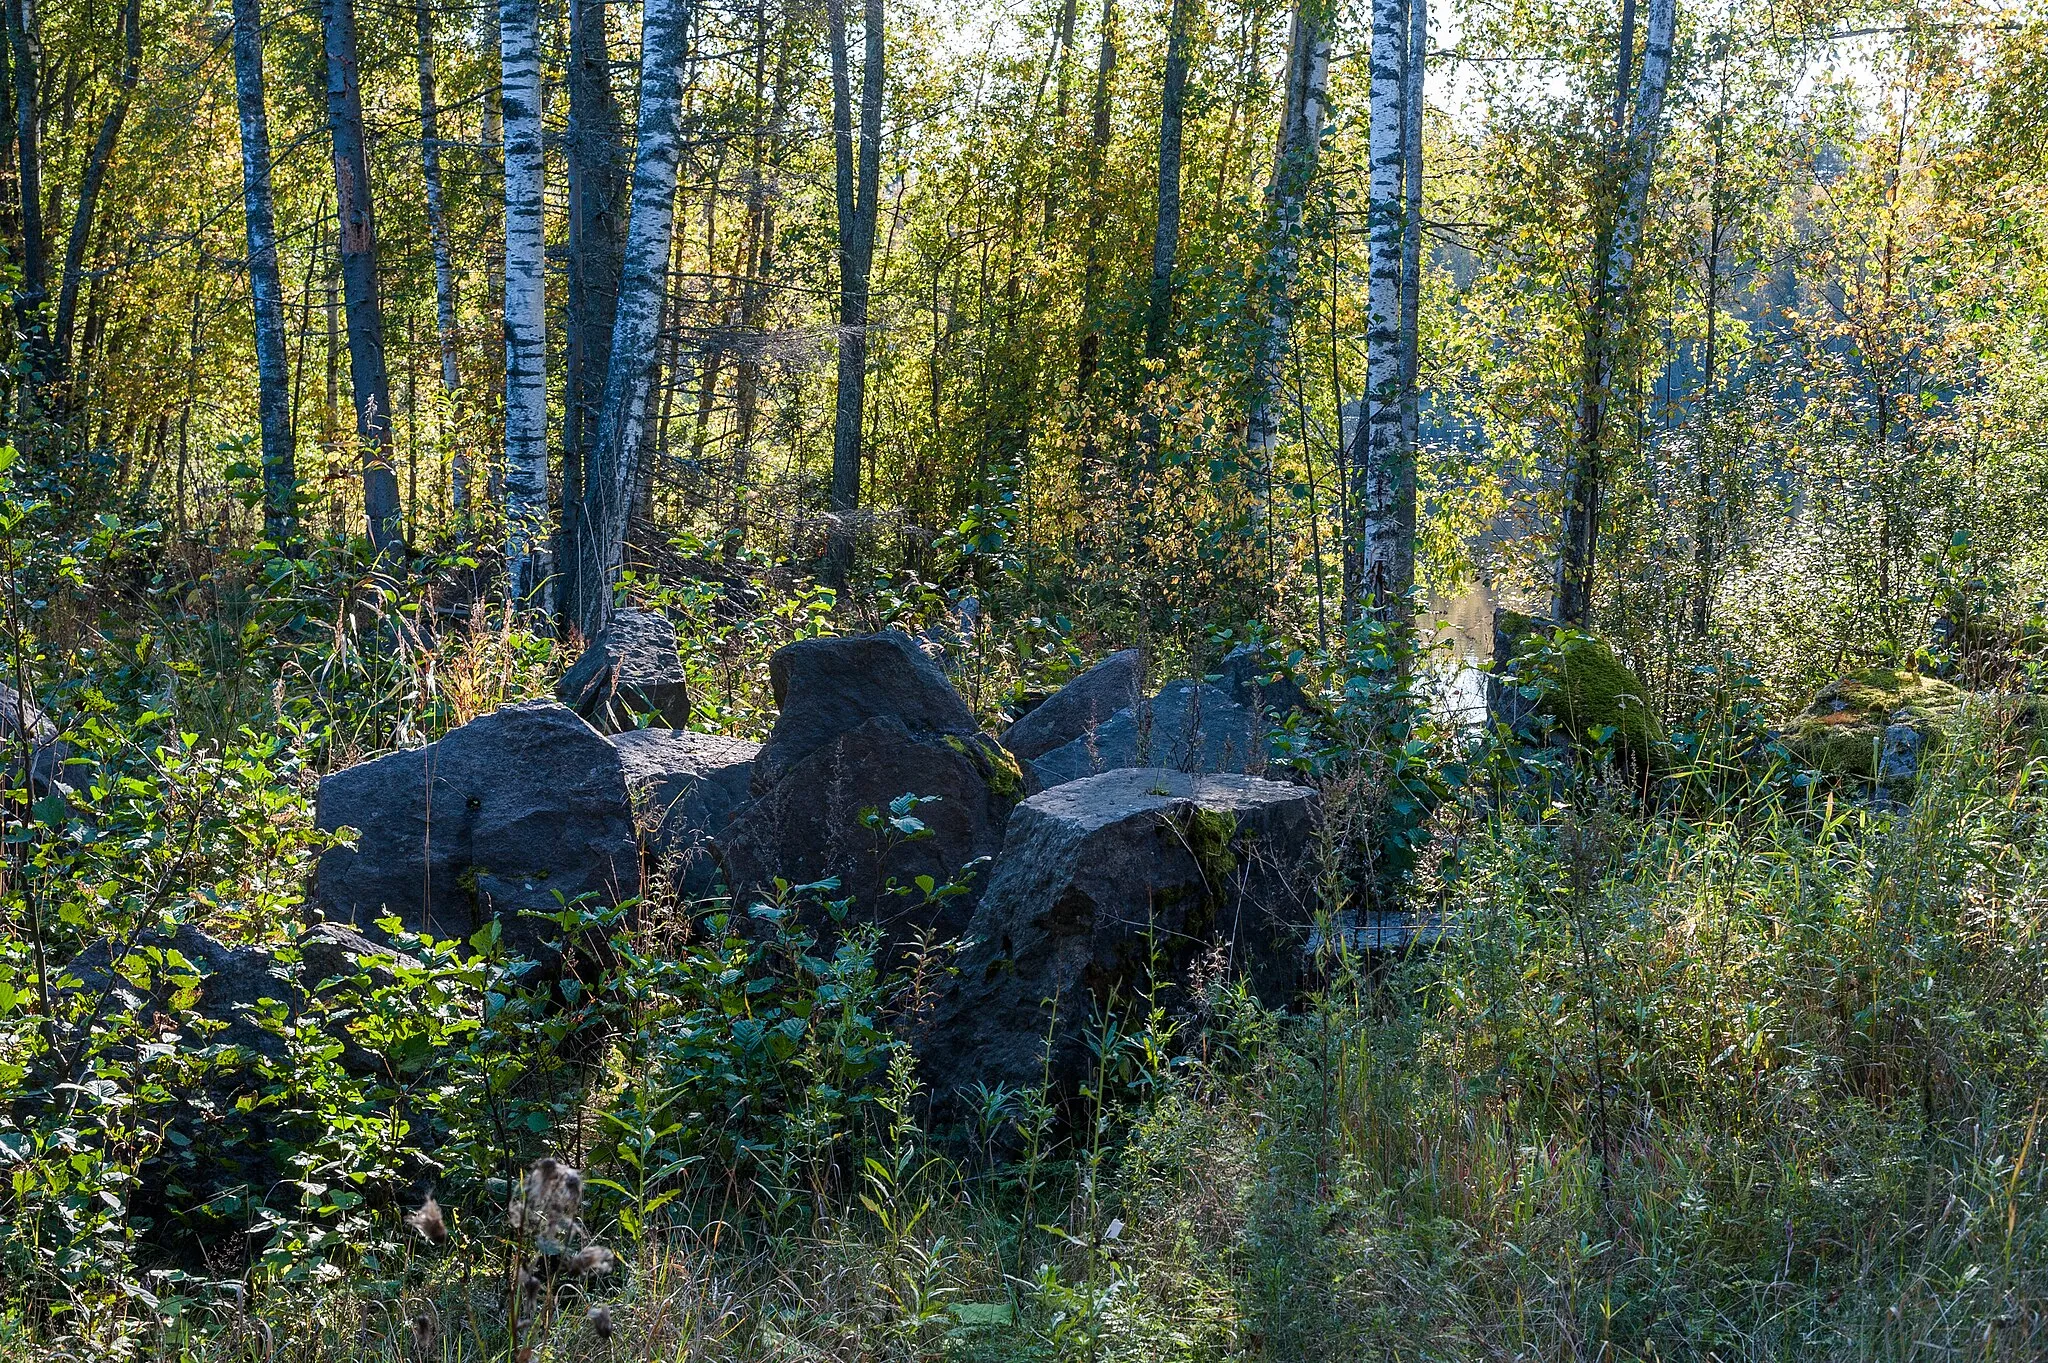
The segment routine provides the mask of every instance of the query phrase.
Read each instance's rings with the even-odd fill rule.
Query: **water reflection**
[[[1431,644],[1429,674],[1431,687],[1443,716],[1463,729],[1483,727],[1486,716],[1484,675],[1478,667],[1492,657],[1494,616],[1498,603],[1491,584],[1479,579],[1458,595],[1432,600],[1425,614]]]

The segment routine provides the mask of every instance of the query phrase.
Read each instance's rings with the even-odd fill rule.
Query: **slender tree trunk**
[[[342,348],[340,337],[340,291],[338,262],[330,258],[324,279],[325,347],[325,386],[322,419],[322,479],[326,487],[330,530],[341,533],[344,529],[344,514],[339,491],[342,440],[339,410],[339,371]]]
[[[1077,0],[1063,0],[1057,39],[1057,77],[1056,110],[1043,206],[1043,236],[1051,237],[1059,207],[1064,197],[1060,191],[1063,167],[1060,158],[1066,147],[1067,127],[1070,106],[1071,60],[1077,14]]]
[[[843,589],[853,565],[860,480],[870,301],[869,288],[879,204],[880,130],[884,83],[884,17],[882,0],[864,0],[865,45],[856,154],[850,87],[845,0],[828,0],[835,138],[835,164],[840,288],[833,469],[830,504],[833,519],[820,580]]]
[[[1259,278],[1265,315],[1256,350],[1247,423],[1247,444],[1255,479],[1262,480],[1277,443],[1279,414],[1284,404],[1284,359],[1290,344],[1295,288],[1307,194],[1317,173],[1321,140],[1328,112],[1327,89],[1330,49],[1329,24],[1322,0],[1297,0],[1291,27],[1283,113],[1272,177],[1268,185],[1269,239]]]
[[[576,621],[588,638],[610,618],[614,580],[623,560],[634,469],[644,425],[666,295],[681,128],[681,81],[693,12],[692,0],[649,0],[644,11],[636,146],[623,268],[596,436],[585,467],[582,527],[577,541],[583,560],[577,571]]]
[[[735,444],[732,505],[724,553],[735,558],[744,550],[749,528],[749,495],[761,373],[761,333],[776,242],[776,211],[779,198],[779,175],[784,153],[784,129],[790,92],[791,21],[786,14],[780,32],[770,109],[764,129],[755,138],[752,176],[748,193],[745,281],[741,296],[740,322],[743,344],[735,375]],[[758,111],[762,64],[757,57],[756,75]],[[757,7],[757,25],[765,25],[765,5]]]
[[[341,265],[367,530],[380,557],[403,550],[401,501],[392,461],[391,403],[378,287],[376,237],[361,108],[353,0],[323,0],[323,21],[328,81],[327,92],[328,120],[333,149]]]
[[[1723,192],[1724,136],[1728,110],[1726,34],[1718,36],[1722,46],[1721,107],[1710,125],[1711,159],[1709,190],[1709,226],[1705,266],[1705,327],[1702,382],[1696,419],[1700,432],[1696,444],[1695,573],[1690,628],[1695,639],[1703,639],[1708,632],[1716,570],[1716,525],[1718,508],[1714,500],[1712,472],[1718,452],[1717,395],[1719,268],[1726,222]]]
[[[5,6],[0,6],[0,42],[0,108],[7,112],[0,119],[0,165],[4,165],[9,173],[0,177],[0,239],[11,241],[20,240],[20,201],[14,111],[15,93],[13,65],[12,21]],[[0,411],[6,408],[6,389],[4,380],[0,380]]]
[[[52,361],[60,375],[70,367],[76,310],[98,198],[139,77],[141,57],[140,0],[128,0],[119,18],[119,29],[126,42],[116,97],[104,118],[83,170],[61,275]]]
[[[296,475],[286,349],[284,309],[274,217],[270,142],[266,114],[260,0],[233,0],[234,54],[242,157],[244,206],[258,374],[259,420],[263,475],[264,538],[290,553],[296,540]],[[131,0],[131,23],[140,2]]]
[[[1372,19],[1368,217],[1370,237],[1368,290],[1367,381],[1353,464],[1358,479],[1359,543],[1356,571],[1347,582],[1347,607],[1391,621],[1400,617],[1413,572],[1412,539],[1404,541],[1403,487],[1413,485],[1404,449],[1403,359],[1403,232],[1406,210],[1402,181],[1407,160],[1404,108],[1408,91],[1409,7],[1406,0],[1374,0]]]
[[[507,589],[512,602],[545,611],[550,583],[545,311],[544,306],[544,178],[538,0],[500,0],[504,176],[505,281],[504,286],[505,384],[504,478]]]
[[[1111,135],[1111,89],[1117,54],[1115,42],[1115,0],[1103,0],[1098,65],[1092,105],[1092,129],[1086,176],[1087,200],[1081,307],[1081,332],[1077,349],[1076,391],[1089,431],[1085,448],[1093,451],[1093,425],[1086,413],[1098,368],[1102,338],[1097,314],[1101,272],[1101,235],[1107,220],[1107,202],[1102,183]]]
[[[1398,463],[1394,486],[1396,540],[1392,578],[1394,587],[1385,604],[1405,621],[1412,615],[1410,595],[1415,577],[1420,416],[1419,367],[1419,311],[1423,256],[1423,225],[1422,221],[1424,101],[1427,50],[1428,0],[1408,0],[1408,48],[1405,62],[1402,126],[1403,134],[1403,208],[1401,234],[1400,402],[1401,427]]]
[[[564,611],[581,599],[574,577],[585,557],[573,541],[583,526],[581,510],[587,449],[595,436],[604,392],[621,278],[627,183],[621,115],[612,85],[605,0],[569,0],[570,22],[568,80],[570,106],[567,145],[569,204],[568,304],[561,489],[561,544],[557,559]]]
[[[440,182],[440,102],[434,78],[434,10],[427,0],[417,0],[411,13],[420,42],[420,178],[426,182],[426,230],[434,248],[434,340],[440,344],[440,415],[434,424],[437,446],[450,446],[445,434],[463,392],[455,318],[455,253],[449,242],[449,219]],[[469,474],[466,453],[457,445],[452,452],[458,467],[453,480],[453,510],[460,521],[469,511]]]
[[[17,293],[17,321],[25,337],[31,379],[22,388],[24,399],[36,389],[36,372],[48,364],[47,348],[40,311],[48,296],[46,240],[43,223],[43,194],[41,184],[41,63],[40,27],[36,0],[6,0],[6,14],[12,66],[21,238],[21,286]]]
[[[1643,58],[1632,115],[1626,114],[1628,78],[1633,52],[1633,0],[1625,0],[1614,125],[1620,145],[1614,177],[1619,193],[1607,193],[1594,258],[1595,278],[1585,331],[1585,354],[1575,444],[1565,486],[1564,513],[1556,578],[1555,616],[1560,622],[1584,627],[1591,618],[1607,422],[1617,351],[1629,312],[1635,253],[1640,239],[1657,149],[1676,20],[1676,0],[1651,0]],[[1620,139],[1625,117],[1628,134]]]
[[[1193,0],[1172,0],[1168,21],[1168,41],[1163,78],[1158,159],[1157,211],[1152,253],[1152,268],[1146,322],[1146,357],[1154,361],[1163,357],[1171,313],[1173,273],[1176,263],[1180,224],[1183,119],[1189,66],[1187,31],[1190,23],[1186,11]]]

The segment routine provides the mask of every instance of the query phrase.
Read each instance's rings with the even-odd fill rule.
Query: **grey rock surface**
[[[1032,1088],[1048,1073],[1057,1088],[1070,1093],[1087,1066],[1087,1032],[1096,1014],[1131,1005],[1151,985],[1171,1007],[1196,1004],[1206,976],[1242,976],[1267,1003],[1282,1003],[1296,989],[1312,915],[1306,874],[1319,797],[1310,789],[1247,776],[1144,768],[1118,770],[1048,789],[1016,807],[991,881],[971,922],[956,978],[921,1032],[919,1051],[936,1102],[947,1111],[976,1083]]]
[[[882,714],[835,736],[796,761],[770,790],[737,812],[717,846],[737,905],[769,900],[776,877],[797,885],[838,877],[836,896],[853,898],[853,921],[879,921],[893,944],[922,929],[949,938],[963,930],[985,880],[985,870],[974,874],[966,894],[925,905],[922,893],[885,894],[888,881],[907,889],[926,874],[940,884],[957,881],[975,861],[998,852],[1010,811],[1025,792],[1015,760],[988,735],[918,732],[894,716]],[[906,795],[939,797],[909,812],[930,834],[914,840],[864,824],[864,810],[889,818],[891,803]]]
[[[635,728],[636,715],[655,714],[671,728],[685,728],[691,716],[687,680],[674,627],[665,615],[650,611],[622,610],[615,613],[557,685],[556,697],[600,730],[614,733]]]
[[[1258,708],[1270,716],[1280,717],[1297,710],[1308,710],[1310,703],[1308,696],[1296,681],[1283,671],[1272,650],[1246,642],[1227,653],[1218,665],[1218,685],[1240,705]]]
[[[746,740],[679,729],[643,729],[614,736],[640,822],[650,862],[663,868],[673,888],[693,900],[714,894],[722,878],[711,841],[723,834],[733,815],[749,798],[749,780],[760,745]]]
[[[395,915],[409,930],[465,939],[495,919],[510,951],[550,962],[559,956],[555,927],[527,915],[551,912],[586,895],[604,905],[616,905],[641,893],[641,857],[619,748],[564,705],[531,700],[479,718],[421,749],[388,755],[324,777],[316,798],[316,824],[323,829],[355,828],[358,843],[324,852],[315,874],[314,901],[333,921],[353,924],[374,936],[376,919]]]
[[[1048,697],[1010,727],[1000,737],[1005,747],[1020,759],[1033,759],[1081,738],[1110,720],[1118,711],[1130,709],[1139,699],[1144,670],[1143,651],[1133,648],[1113,653]]]
[[[1186,771],[1254,773],[1264,768],[1264,742],[1259,718],[1215,686],[1178,680],[1167,685],[1149,701],[1116,714],[1093,731],[1031,760],[1040,785],[1048,788],[1112,770],[1155,766]]]
[[[802,760],[838,737],[878,718],[892,719],[913,734],[971,736],[978,731],[974,717],[942,671],[907,634],[887,630],[874,634],[798,641],[777,651],[770,660],[770,684],[779,709],[778,718],[757,759],[751,785],[756,794],[764,794]]]

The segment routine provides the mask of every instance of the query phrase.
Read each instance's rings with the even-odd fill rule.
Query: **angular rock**
[[[1297,710],[1308,710],[1310,703],[1308,695],[1287,671],[1272,657],[1271,650],[1247,642],[1234,648],[1218,664],[1219,686],[1239,704],[1248,708],[1255,707],[1272,716],[1282,716]]]
[[[698,900],[714,893],[721,879],[711,841],[724,832],[735,811],[748,800],[752,765],[761,745],[746,740],[679,729],[645,729],[620,733],[614,739],[644,832],[644,842],[650,861],[665,868],[670,884],[683,896]]]
[[[104,941],[89,946],[66,964],[59,982],[75,981],[91,1002],[106,993],[108,1010],[133,1012],[168,1008],[175,994],[188,987],[195,991],[194,1013],[225,1026],[196,1044],[232,1044],[275,1061],[284,1058],[284,1039],[257,1023],[251,1011],[263,1000],[279,1000],[294,1014],[303,993],[296,972],[281,964],[274,952],[258,946],[229,947],[187,923],[170,933],[145,932],[116,960],[117,944]]]
[[[1113,653],[1034,707],[1001,735],[1002,744],[1019,759],[1031,760],[1082,737],[1109,721],[1119,711],[1131,708],[1138,701],[1144,673],[1143,651],[1133,648]]]
[[[1144,768],[1113,771],[1046,790],[1019,805],[1012,815],[1001,856],[971,924],[957,975],[923,1031],[919,1051],[935,1100],[947,1111],[976,1083],[1033,1089],[1048,1072],[1056,1088],[1071,1093],[1088,1066],[1087,1033],[1094,1014],[1134,1003],[1151,983],[1164,984],[1169,1005],[1192,1002],[1205,971],[1241,975],[1267,1003],[1282,1003],[1295,989],[1312,916],[1308,862],[1319,798],[1313,790],[1247,776]]]
[[[293,1196],[291,1154],[317,1135],[263,1103],[242,1104],[276,1079],[262,1067],[290,1061],[285,1037],[259,1019],[266,1012],[296,1020],[332,980],[368,973],[372,987],[394,983],[393,964],[418,965],[339,924],[315,924],[285,951],[254,945],[230,946],[187,924],[170,933],[146,931],[132,943],[95,942],[58,972],[55,984],[76,1002],[66,1011],[74,1040],[90,1029],[110,1029],[123,1039],[109,1054],[133,1061],[139,1042],[160,1037],[155,1019],[182,1003],[201,1020],[223,1026],[187,1030],[180,1049],[231,1047],[210,1058],[196,1082],[177,1082],[149,1113],[149,1123],[173,1134],[138,1170],[130,1195],[129,1214],[151,1225],[147,1238],[176,1250],[218,1244],[253,1220],[240,1206],[273,1193]],[[358,1075],[388,1072],[383,1058],[365,1049],[348,1033],[345,1010],[326,1015],[323,1025],[342,1045],[340,1064]]]
[[[883,714],[832,738],[794,763],[781,781],[736,814],[718,845],[736,904],[745,905],[770,899],[775,877],[797,885],[838,876],[837,897],[853,897],[852,922],[882,922],[889,942],[900,943],[916,930],[930,929],[941,938],[955,937],[964,927],[985,881],[985,870],[973,876],[967,893],[927,905],[914,882],[927,874],[938,884],[957,881],[970,864],[1001,849],[1006,820],[1025,790],[1016,761],[989,735],[916,732],[895,716]],[[930,835],[909,841],[898,831],[865,826],[862,812],[873,811],[887,824],[891,803],[906,795],[939,797],[908,812]],[[885,883],[892,880],[908,894],[884,894]]]
[[[671,728],[683,729],[691,716],[687,680],[674,627],[665,615],[649,611],[623,610],[616,612],[556,686],[557,698],[603,732],[619,732],[636,728],[636,715],[655,713]]]
[[[370,930],[378,918],[395,915],[411,931],[466,938],[495,918],[509,951],[550,962],[559,954],[554,926],[527,915],[553,912],[585,895],[612,906],[641,893],[641,860],[620,751],[571,710],[552,701],[531,701],[507,707],[452,731],[436,743],[350,767],[320,781],[315,822],[321,829],[356,828],[357,846],[329,849],[317,865],[313,898],[330,919]]]
[[[23,697],[14,687],[0,682],[0,741],[15,746],[25,730],[33,746],[40,747],[57,738],[57,727],[32,699]]]
[[[942,671],[908,635],[886,630],[876,634],[805,640],[781,648],[770,659],[770,681],[780,714],[757,760],[751,786],[756,794],[764,794],[805,757],[874,718],[891,718],[912,734],[972,736],[979,726]]]
[[[21,743],[25,734],[31,750],[28,766],[28,784],[33,797],[54,793],[69,797],[89,782],[89,769],[73,761],[74,749],[59,737],[59,728],[32,699],[23,697],[15,688],[0,682],[0,774],[6,788],[14,787],[21,777]]]
[[[1155,766],[1185,771],[1246,773],[1263,770],[1265,751],[1257,717],[1215,686],[1178,680],[1167,685],[1149,702],[1118,713],[1094,730],[1031,761],[1038,780],[1046,788],[1112,770]]]

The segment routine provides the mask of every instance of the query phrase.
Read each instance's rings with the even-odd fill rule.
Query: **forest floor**
[[[927,1131],[914,1060],[892,1030],[915,1012],[916,982],[878,974],[857,948],[821,962],[797,935],[750,948],[703,907],[651,901],[585,1005],[566,1014],[539,1002],[516,963],[421,945],[421,970],[364,993],[357,1010],[398,1053],[431,1047],[450,1061],[371,1082],[344,1072],[317,1033],[298,1034],[257,1106],[305,1135],[294,1181],[240,1215],[248,1228],[164,1256],[128,1203],[132,1169],[182,1058],[109,1043],[79,1094],[28,1094],[12,1066],[4,1156],[11,1173],[0,1357],[343,1359],[2027,1359],[2048,1356],[2048,1196],[2039,1129],[2048,1088],[2048,758],[2010,712],[1986,700],[1927,764],[1908,803],[1870,802],[1702,747],[1646,801],[1639,782],[1582,772],[1534,801],[1476,780],[1436,804],[1401,907],[1444,919],[1442,937],[1371,957],[1326,950],[1312,991],[1291,1011],[1266,1010],[1224,982],[1102,1026],[1086,1091],[1061,1107],[1046,1093],[991,1092],[966,1126]],[[103,750],[146,753],[90,837],[39,841],[31,875],[53,934],[84,940],[121,913],[166,912],[254,941],[291,916],[317,841],[307,814],[310,774],[543,689],[559,662],[517,631],[477,632],[426,659],[320,641],[330,669],[316,684],[287,634],[267,635],[223,603],[152,659],[137,642],[101,639],[87,685],[56,689],[94,718]],[[543,1156],[581,1169],[553,1231],[507,1212]],[[1372,772],[1322,776],[1331,826],[1383,814]],[[713,721],[743,728],[761,701],[699,658]],[[419,1216],[413,1130],[432,1133],[438,1216]],[[35,1052],[27,1010],[8,1004],[6,1059]]]

